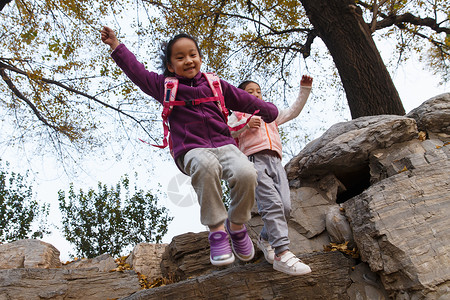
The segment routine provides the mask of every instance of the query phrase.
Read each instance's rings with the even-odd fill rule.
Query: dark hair
[[[254,83],[258,85],[259,87],[259,84],[257,82],[249,80],[243,82],[237,87],[240,89],[245,90],[246,86],[251,83]]]
[[[161,44],[161,48],[162,52],[161,57],[160,55],[162,65],[161,66],[162,69],[164,73],[163,73],[165,77],[171,77],[175,75],[176,74],[174,74],[168,70],[167,66],[170,62],[170,58],[172,53],[172,48],[176,41],[182,38],[186,38],[192,40],[194,43],[201,58],[202,56],[201,51],[195,38],[186,33],[182,33],[174,36],[169,42],[165,42]]]

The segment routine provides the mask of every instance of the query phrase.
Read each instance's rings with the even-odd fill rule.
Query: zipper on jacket
[[[266,134],[268,138],[269,142],[270,150],[274,150],[272,148],[272,143],[268,130],[267,125],[268,124],[264,122]]]

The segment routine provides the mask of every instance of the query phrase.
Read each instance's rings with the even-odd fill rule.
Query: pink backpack
[[[227,123],[228,111],[225,105],[219,77],[214,73],[202,73],[206,78],[210,86],[214,96],[186,101],[175,100],[178,87],[178,79],[174,77],[166,77],[164,82],[165,90],[164,95],[163,110],[161,115],[163,120],[163,126],[164,132],[163,145],[157,145],[149,144],[159,148],[164,148],[169,146],[172,154],[172,147],[171,140],[169,136],[169,127],[168,118],[174,106],[183,106],[198,105],[202,103],[215,101],[223,114]]]
[[[227,122],[229,113],[225,105],[219,77],[215,73],[211,73],[202,73],[206,78],[210,86],[214,96],[186,101],[175,100],[179,82],[177,78],[173,77],[166,77],[164,82],[165,90],[164,95],[163,110],[161,115],[163,120],[163,131],[164,129],[163,145],[149,144],[162,149],[169,146],[172,156],[173,156],[171,140],[169,136],[169,127],[168,118],[174,106],[181,106],[198,105],[202,103],[215,101],[225,118],[225,122]],[[233,128],[229,127],[230,131],[236,131],[245,126],[253,115],[259,112],[257,109],[245,123]],[[143,142],[148,143],[140,139]]]

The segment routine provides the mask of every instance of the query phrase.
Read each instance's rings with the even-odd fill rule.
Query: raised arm
[[[101,38],[102,42],[110,46],[112,51],[113,50],[120,44],[113,30],[110,28],[106,26],[105,25],[101,31]]]
[[[313,78],[307,75],[303,75],[300,84],[300,90],[298,96],[296,100],[289,108],[279,111],[279,115],[275,121],[278,126],[297,117],[300,113],[304,107],[309,96],[312,86]]]

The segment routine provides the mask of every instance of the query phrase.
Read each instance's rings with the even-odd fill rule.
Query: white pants
[[[243,153],[234,145],[229,144],[218,148],[198,148],[188,151],[185,155],[183,161],[184,170],[191,178],[192,185],[197,194],[201,210],[200,216],[202,225],[213,227],[223,224],[227,217],[232,222],[236,224],[245,224],[251,217],[251,210],[254,204],[255,198],[255,190],[257,183],[257,174],[253,165]],[[231,201],[228,213],[222,200],[222,194],[221,179],[226,180],[229,184]]]

